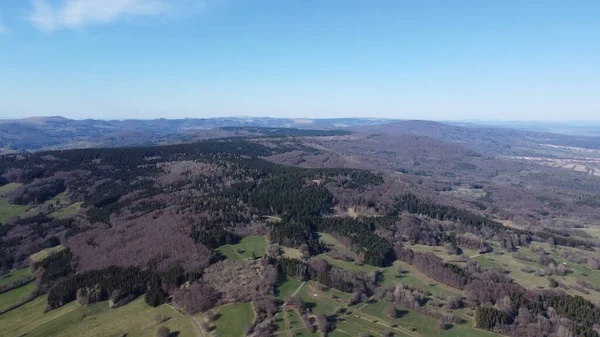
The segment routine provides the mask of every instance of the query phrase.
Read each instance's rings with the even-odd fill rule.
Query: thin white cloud
[[[4,24],[2,20],[2,16],[0,14],[0,34],[8,34],[9,32],[9,31],[8,27]]]
[[[30,18],[31,22],[41,30],[44,31],[49,32],[55,29],[57,24],[55,14],[55,10],[48,5],[45,0],[32,0],[33,12]]]
[[[53,5],[47,0],[31,0],[33,9],[30,19],[33,24],[45,33],[64,28],[83,28],[90,25],[105,24],[121,20],[125,18],[138,16],[149,17],[165,14],[182,6],[188,6],[192,4],[198,5],[203,3],[203,0],[62,0],[60,3]]]

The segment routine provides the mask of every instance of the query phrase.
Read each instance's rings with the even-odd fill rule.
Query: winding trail
[[[200,337],[204,337],[204,335],[202,331],[201,327],[196,318],[192,316],[188,316],[197,330]]]
[[[171,305],[172,304],[167,303],[168,306],[174,311],[189,318],[192,323],[197,331],[199,337],[205,337],[200,326],[200,325],[194,316],[191,316],[180,312]]]

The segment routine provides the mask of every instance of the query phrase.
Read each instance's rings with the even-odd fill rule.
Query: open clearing
[[[53,254],[61,251],[67,248],[63,245],[59,245],[57,246],[56,246],[44,249],[34,254],[30,255],[30,259],[34,262],[39,262],[43,260],[47,257]]]
[[[21,186],[23,185],[19,183],[9,183],[2,186],[0,186],[0,196],[3,196],[7,193],[15,190]]]
[[[279,283],[276,288],[276,294],[279,299],[285,300],[292,296],[295,291],[303,282],[295,278],[287,277]]]
[[[322,335],[317,332],[313,333],[308,330],[304,324],[299,313],[294,309],[289,308],[281,312],[277,315],[276,320],[277,329],[274,334],[275,336],[288,337],[318,337]],[[332,336],[329,333],[328,336]]]
[[[344,254],[353,258],[354,259],[356,259],[356,254],[353,252],[348,248],[331,235],[326,233],[319,233],[319,239],[324,242],[327,246],[335,249]]]
[[[462,187],[458,187],[457,189],[446,192],[442,192],[442,194],[458,195],[470,197],[476,199],[482,198],[486,196],[487,192],[483,189],[477,189]]]
[[[8,218],[18,216],[22,217],[27,216],[33,216],[39,213],[37,206],[23,205],[15,205],[9,204],[7,198],[3,196],[9,192],[13,191],[23,185],[19,183],[10,183],[0,187],[0,223]],[[68,192],[64,191],[43,203],[54,207],[61,206],[62,208],[54,212],[50,213],[50,215],[61,219],[75,216],[81,207],[82,202],[77,202],[69,205],[69,201]]]
[[[67,190],[58,194],[45,202],[46,204],[59,205],[65,205],[69,204],[69,198]]]
[[[462,252],[461,255],[451,254],[447,253],[444,247],[440,246],[430,246],[418,244],[413,245],[407,245],[406,249],[407,248],[412,250],[416,252],[425,253],[432,253],[441,258],[447,262],[451,262],[456,263],[460,265],[463,262],[456,262],[457,259],[462,255],[466,256],[470,257],[480,254],[476,251],[471,249],[461,248]]]
[[[0,331],[2,331],[3,335],[8,337],[26,335],[32,330],[61,316],[77,308],[76,303],[71,303],[50,312],[44,314],[44,309],[46,306],[46,302],[47,296],[42,296],[16,309],[2,315],[0,315]]]
[[[304,337],[318,337],[322,335],[318,332],[312,333],[306,328],[302,320],[300,314],[296,310],[290,309],[291,310],[286,310],[285,314],[287,315],[287,319],[292,329],[298,329],[293,331],[293,336]]]
[[[281,250],[282,248],[283,252],[282,256],[289,258],[301,259],[302,255],[302,254],[299,249],[282,246],[281,245]]]
[[[251,236],[243,238],[238,244],[232,245],[226,245],[222,246],[217,249],[222,255],[229,259],[239,260],[243,260],[254,259],[262,257],[266,253],[266,249],[267,245],[266,238],[262,236]]]
[[[1,311],[12,305],[19,303],[23,298],[27,297],[35,288],[35,282],[31,282],[20,287],[1,294],[0,295],[0,311]]]
[[[212,323],[215,327],[217,336],[244,336],[246,327],[252,324],[255,318],[254,309],[251,303],[235,303],[233,304],[229,304],[215,310],[218,318]]]
[[[32,206],[20,205],[13,205],[9,204],[7,199],[3,196],[7,193],[19,188],[22,185],[18,183],[9,183],[0,187],[0,223],[6,219],[10,217],[17,216],[21,216],[27,212]]]
[[[187,317],[178,313],[169,306],[164,305],[154,308],[147,306],[141,297],[122,307],[114,309],[108,309],[108,302],[101,302],[88,307],[79,306],[74,302],[43,314],[46,303],[46,296],[43,296],[12,311],[0,316],[0,330],[4,336],[17,336],[24,335],[31,337],[63,336],[67,337],[74,336],[120,336],[124,334],[135,337],[140,336],[154,337],[158,326],[154,318],[159,312],[170,319],[161,325],[169,327],[173,332],[178,331],[180,337],[196,337],[196,331]]]
[[[447,330],[441,330],[437,324],[438,320],[420,313],[399,308],[399,318],[391,318],[385,314],[388,302],[372,299],[365,303],[360,303],[353,306],[348,306],[345,300],[333,296],[328,289],[324,289],[311,281],[300,291],[299,295],[312,310],[312,314],[324,313],[331,314],[338,308],[346,309],[346,313],[340,314],[341,321],[336,322],[336,329],[329,336],[358,336],[363,333],[378,336],[388,332],[393,332],[395,336],[414,337],[445,336],[452,337],[456,336],[483,337],[500,336],[495,334],[473,328],[470,319],[463,325],[456,325]],[[299,325],[287,321],[286,330],[295,329]],[[287,336],[284,332],[280,336]],[[280,327],[283,323],[277,322]],[[296,336],[296,330],[292,335]]]
[[[336,323],[336,330],[330,336],[358,336],[363,333],[375,336],[382,335],[387,332],[392,332],[397,336],[441,336],[456,337],[460,336],[475,337],[483,337],[500,336],[489,332],[474,329],[472,319],[464,313],[457,313],[466,319],[467,323],[460,325],[455,325],[447,330],[441,330],[437,323],[437,319],[416,312],[399,308],[401,315],[397,318],[391,318],[385,314],[388,302],[371,298],[367,303],[362,303],[352,306],[346,305],[349,295],[329,288],[324,288],[311,281],[299,291],[299,296],[306,302],[314,314],[322,313],[331,314],[338,308],[345,308],[352,313],[348,315],[341,315],[342,320]],[[338,267],[350,270],[368,272],[378,270],[382,272],[381,285],[394,285],[401,282],[429,292],[433,295],[456,295],[460,296],[465,295],[462,291],[440,284],[417,270],[412,266],[401,261],[395,261],[393,266],[382,268],[366,265],[361,265],[351,262],[335,260],[324,254],[318,256]],[[448,255],[444,250],[437,247],[418,246],[416,250],[424,252],[435,247],[446,259],[455,259],[456,255]],[[339,247],[340,243],[332,237],[327,237],[328,244]],[[476,251],[464,250],[464,254],[476,254]]]
[[[59,219],[63,219],[72,217],[76,216],[80,209],[82,204],[84,203],[81,202],[77,202],[65,207],[64,207],[59,210],[52,213],[50,215]]]
[[[514,252],[504,252],[499,246],[494,246],[494,252],[485,254],[470,255],[475,251],[464,249],[463,252],[466,256],[474,256],[473,260],[479,263],[481,266],[489,268],[502,268],[508,271],[511,278],[523,286],[530,289],[551,289],[548,284],[549,277],[536,275],[536,272],[543,272],[546,268],[538,263],[539,254],[532,251],[529,247],[521,246]],[[564,259],[559,256],[557,249],[568,249],[566,248],[552,248],[549,244],[536,242],[531,247],[542,247],[558,265],[564,265],[573,271],[563,276],[557,275],[550,276],[559,282],[572,287],[577,286],[577,280],[581,280],[589,282],[600,288],[600,271],[587,268],[584,264],[572,262]],[[447,254],[443,248],[419,245],[412,245],[409,248],[415,251],[432,253],[441,258],[447,262],[451,262],[457,256]],[[589,289],[587,294],[572,288],[570,289],[561,289],[572,295],[581,296],[593,302],[600,301],[600,293]],[[528,256],[533,261],[525,261],[519,260],[514,257],[515,254],[520,254]],[[583,254],[594,255],[594,252],[579,251]],[[532,272],[526,272],[527,269],[532,270]],[[567,248],[578,251],[574,248]],[[455,263],[461,265],[465,263]]]
[[[462,291],[447,286],[439,283],[433,280],[410,265],[402,261],[396,260],[391,267],[379,267],[363,264],[357,264],[353,262],[336,260],[325,254],[321,254],[316,257],[322,258],[332,265],[344,269],[354,271],[361,271],[367,273],[377,270],[382,271],[382,285],[394,285],[402,282],[403,284],[412,286],[429,292],[435,295],[441,295],[445,296],[454,295],[463,295]],[[330,240],[331,244],[337,247],[342,246],[335,238],[329,236],[327,240]]]
[[[30,269],[28,268],[21,268],[23,269],[15,270],[11,271],[9,274],[5,275],[1,278],[0,279],[0,285],[2,285],[10,283],[20,278],[26,277],[30,277],[32,274]]]

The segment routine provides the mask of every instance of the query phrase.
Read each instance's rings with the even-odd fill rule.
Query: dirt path
[[[287,304],[286,300],[280,307],[280,314],[283,315],[284,322],[286,329],[289,325],[289,320],[285,311],[285,308]],[[287,336],[293,336],[293,331],[295,330],[302,329],[302,327],[299,328],[282,331],[276,333],[273,335],[287,334]],[[296,295],[302,288],[306,283],[305,281],[301,283],[301,284],[296,290],[290,297],[292,297]]]
[[[195,317],[182,313],[181,313],[170,304],[167,304],[169,307],[177,313],[179,313],[189,318],[192,323],[196,329],[199,337],[204,337],[200,324],[198,322]]]
[[[301,283],[301,284],[290,297],[290,298],[296,296],[296,295],[302,288],[306,283],[305,281]],[[280,310],[283,310],[287,304],[287,301],[284,301],[282,305],[280,306]]]
[[[292,297],[296,296],[297,294],[306,283],[306,281],[302,282],[301,284],[291,296]]]
[[[200,325],[196,318],[192,316],[188,316],[192,322],[193,324],[196,328],[198,332],[198,336],[203,337],[204,337],[204,335],[203,333]]]
[[[370,297],[361,307],[358,308],[353,312],[357,313],[361,311],[369,302],[370,301],[374,298],[374,295]]]

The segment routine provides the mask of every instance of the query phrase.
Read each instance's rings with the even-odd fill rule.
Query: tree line
[[[56,308],[76,300],[82,304],[90,304],[101,301],[110,300],[122,304],[122,299],[130,300],[145,294],[145,302],[149,305],[154,307],[164,303],[168,298],[168,289],[175,288],[187,281],[194,281],[200,278],[202,272],[187,272],[180,266],[176,265],[163,272],[156,271],[151,268],[111,266],[100,270],[93,270],[68,276],[56,283],[49,291],[47,301],[48,309]]]
[[[406,211],[410,213],[425,215],[437,220],[446,221],[444,220],[459,222],[468,227],[472,228],[478,232],[485,228],[489,228],[496,233],[513,233],[519,235],[525,235],[529,240],[536,239],[543,241],[552,239],[556,245],[572,247],[582,247],[591,248],[590,242],[570,237],[565,237],[551,232],[545,231],[534,232],[520,229],[506,227],[501,223],[483,216],[472,213],[468,211],[451,206],[443,205],[423,200],[414,195],[409,193],[397,198],[395,203],[396,211]]]
[[[316,281],[326,286],[334,288],[344,292],[351,293],[357,292],[370,294],[374,289],[376,280],[362,272],[355,272],[346,270],[332,266],[324,260],[316,258],[312,258],[307,261],[293,258],[281,257],[274,261],[278,271],[283,275],[294,277],[305,281],[310,280]]]

